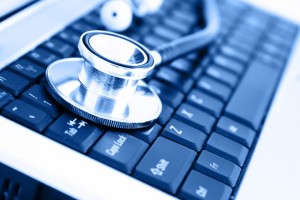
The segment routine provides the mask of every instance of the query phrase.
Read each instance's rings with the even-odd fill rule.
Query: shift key
[[[152,146],[138,165],[134,174],[135,177],[143,181],[170,193],[175,194],[188,171],[191,166],[196,155],[196,152],[188,148],[176,143],[162,137],[159,137]]]
[[[272,98],[273,93],[277,83],[280,71],[276,70],[271,67],[259,64],[254,64],[250,66],[248,71],[242,80],[239,86],[235,92],[225,110],[225,114],[242,123],[254,129],[254,130],[258,130],[270,102]]]

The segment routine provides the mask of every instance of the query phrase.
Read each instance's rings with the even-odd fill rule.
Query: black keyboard
[[[289,22],[256,9],[244,3],[232,0],[228,1],[219,1],[222,19],[221,33],[214,43],[200,51],[191,53],[156,69],[154,73],[145,80],[160,97],[163,103],[162,113],[151,128],[131,131],[112,129],[94,124],[66,111],[58,105],[46,91],[44,73],[48,65],[61,58],[80,56],[76,46],[80,36],[85,31],[104,28],[98,18],[97,10],[93,11],[70,25],[14,62],[10,64],[0,72],[0,107],[2,115],[64,145],[172,195],[184,199],[225,199],[234,198],[244,174],[256,144],[275,91],[283,72],[298,30],[297,26]],[[159,12],[144,19],[136,19],[130,29],[123,33],[149,47],[150,49],[201,29],[203,25],[200,8],[196,1],[165,0]]]

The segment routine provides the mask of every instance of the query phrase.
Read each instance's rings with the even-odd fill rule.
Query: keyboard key
[[[52,118],[44,112],[32,106],[31,105],[19,100],[14,100],[5,107],[4,108],[2,112],[3,114],[4,115],[13,120],[38,132],[42,131],[52,122]]]
[[[249,69],[236,90],[231,99],[225,110],[226,115],[227,115],[237,120],[237,121],[249,126],[255,130],[258,130],[263,119],[270,102],[279,77],[279,71],[274,69],[267,66],[255,64],[249,67]]]
[[[175,194],[177,190],[180,185],[193,162],[196,155],[196,153],[188,148],[183,146],[164,138],[159,137],[152,146],[137,166],[135,171],[134,176],[139,179],[154,186],[170,193]]]
[[[217,200],[226,200],[230,199],[230,197],[232,190],[230,187],[224,184],[199,172],[192,170],[180,191],[179,196],[184,199],[190,199]]]
[[[208,67],[206,73],[209,77],[214,78],[214,79],[223,83],[232,88],[234,88],[238,80],[237,76],[219,67],[211,65],[211,66]]]
[[[69,57],[75,52],[75,48],[68,44],[57,39],[53,38],[49,40],[42,45],[45,48],[51,51],[56,54],[60,57],[64,58]]]
[[[142,43],[146,45],[147,47],[151,49],[159,46],[168,42],[168,41],[164,39],[154,35],[147,35],[143,37],[143,39]]]
[[[246,146],[247,147],[251,147],[252,144],[255,136],[256,135],[254,131],[251,129],[231,119],[226,117],[222,117],[219,121],[216,128],[216,131],[221,134],[242,144]]]
[[[35,81],[41,77],[44,74],[45,70],[45,69],[23,58],[18,60],[11,65],[9,69],[18,74],[25,77],[25,78],[30,80],[31,81]]]
[[[54,102],[46,91],[45,89],[38,85],[34,85],[31,87],[23,93],[22,94],[20,98],[25,101],[32,105],[37,107],[46,112],[51,116],[55,118],[59,115],[59,111],[57,105],[56,107]]]
[[[228,38],[227,43],[229,45],[236,49],[246,53],[249,54],[253,51],[256,45],[256,43],[254,43],[248,40],[243,36],[238,34],[234,34],[229,37],[231,38]]]
[[[59,59],[59,57],[45,49],[39,47],[34,50],[28,53],[27,56],[28,58],[37,63],[41,65],[46,68],[47,67],[52,63],[57,60]]]
[[[84,32],[97,29],[98,28],[94,26],[90,24],[89,24],[82,20],[78,20],[78,21],[72,23],[70,27],[72,29],[80,34],[84,33]],[[99,21],[101,20],[99,19],[98,19]]]
[[[167,18],[164,18],[163,22],[165,26],[169,27],[176,31],[180,32],[182,34],[186,34],[190,31],[192,27],[189,25],[184,23],[184,22],[179,21],[175,20],[177,19],[171,18],[165,17]]]
[[[192,13],[194,12],[184,12],[174,9],[172,12],[172,18],[176,19],[177,21],[181,21],[189,25],[189,26],[193,26],[197,21],[198,20],[196,16],[198,15],[194,14]]]
[[[21,77],[20,76],[8,71],[2,71],[0,74],[0,88],[2,88],[10,93],[15,96],[17,96],[22,92],[29,86],[30,82],[27,80]]]
[[[262,51],[267,54],[271,56],[274,60],[282,60],[286,59],[288,53],[282,49],[281,49],[275,45],[267,42],[265,42],[261,47],[261,51]]]
[[[166,126],[162,134],[164,136],[187,147],[191,149],[196,151],[200,151],[206,139],[206,135],[202,132],[177,120],[173,119],[166,125]]]
[[[89,156],[99,161],[117,169],[124,172],[129,174],[147,149],[148,148],[148,144],[130,135],[125,133],[112,131],[108,131],[93,147],[90,151]]]
[[[65,113],[57,119],[45,132],[46,136],[51,138],[62,144],[63,144],[83,153],[86,153],[89,149],[103,133],[105,131],[102,129],[100,129],[95,126],[91,124],[68,113]]]
[[[244,166],[243,165],[248,153],[248,149],[242,145],[216,133],[212,133],[212,134],[207,143],[206,149],[222,157],[231,161],[240,166]]]
[[[195,89],[188,94],[187,99],[187,103],[198,108],[207,112],[215,117],[219,117],[224,105],[223,104],[222,102],[212,97],[205,93]]]
[[[150,144],[151,143],[157,138],[162,128],[160,125],[156,124],[155,124],[149,128],[145,129],[136,130],[132,132],[130,132],[130,134]]]
[[[171,29],[167,27],[163,26],[158,26],[160,25],[156,26],[153,30],[154,34],[167,40],[170,41],[174,40],[180,37],[181,35],[180,33],[176,32],[175,32]]]
[[[14,99],[12,95],[9,93],[1,89],[0,90],[0,109],[12,100]]]
[[[222,45],[224,46],[221,47],[221,51],[224,55],[242,62],[242,63],[246,63],[248,60],[250,56],[251,55],[247,54],[244,52],[237,51],[237,50],[229,46]]]
[[[241,170],[241,168],[233,163],[223,158],[205,150],[202,152],[195,165],[195,169],[226,184],[232,187],[234,187],[235,186],[240,174]]]
[[[189,74],[193,72],[194,66],[192,62],[187,60],[188,59],[182,58],[180,58],[175,60],[169,64],[169,67],[177,70],[186,74]]]
[[[99,21],[99,16],[98,12],[94,11],[96,12],[92,12],[85,16],[83,18],[84,21],[94,26],[96,30],[97,29],[103,29],[103,25],[101,21],[100,19]]]
[[[68,43],[74,46],[77,46],[80,38],[80,34],[70,29],[66,29],[62,31],[57,34],[57,37],[63,41]]]
[[[231,89],[227,86],[223,85],[223,84],[216,81],[206,76],[204,76],[198,81],[197,86],[197,88],[219,99],[224,102],[225,102],[228,100],[231,93]]]
[[[149,85],[159,96],[162,101],[173,108],[177,108],[178,106],[182,101],[184,97],[183,93],[178,91],[175,89],[166,85],[167,84],[162,84],[162,83],[156,80],[151,80],[149,83]]]
[[[215,64],[228,70],[238,75],[240,75],[244,70],[244,65],[242,63],[231,58],[228,58],[222,55],[218,55],[213,58]]]
[[[185,123],[199,129],[203,131],[204,133],[209,134],[216,120],[213,116],[211,116],[208,114],[191,106],[186,104],[182,104],[177,111],[175,117],[176,119],[180,120]]]
[[[170,84],[176,87],[176,88],[184,93],[187,93],[191,88],[193,84],[193,80],[188,77],[181,74],[169,68],[163,67],[164,68],[160,68],[158,72],[156,74],[156,78],[157,78]]]
[[[158,119],[157,118],[157,123],[163,126],[168,122],[172,115],[174,111],[174,109],[169,106],[165,104],[162,104],[162,111]]]

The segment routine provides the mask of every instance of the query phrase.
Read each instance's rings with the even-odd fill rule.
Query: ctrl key
[[[228,186],[216,180],[196,171],[192,170],[184,184],[179,193],[179,196],[183,199],[187,199],[194,200],[192,199],[212,200],[228,200],[232,191],[232,189]]]

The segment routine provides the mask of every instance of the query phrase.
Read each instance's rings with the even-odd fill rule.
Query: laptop
[[[1,0],[0,5],[0,194],[0,199],[218,199],[298,199],[300,195],[299,151],[300,75],[300,53],[298,25],[300,18],[296,10],[296,1],[290,0],[290,7],[286,10],[287,2],[250,0],[246,1],[232,0],[218,0],[221,17],[221,31],[215,41],[203,49],[188,54],[156,69],[152,75],[144,80],[160,97],[163,104],[162,113],[150,128],[135,130],[113,129],[95,124],[68,111],[54,100],[46,90],[44,74],[47,67],[59,59],[80,56],[77,46],[81,33],[90,30],[104,30],[98,12],[103,0],[81,0],[23,1]],[[205,24],[202,19],[200,1],[165,0],[159,12],[142,19],[134,18],[132,26],[122,33],[142,43],[150,49],[201,29]]]

